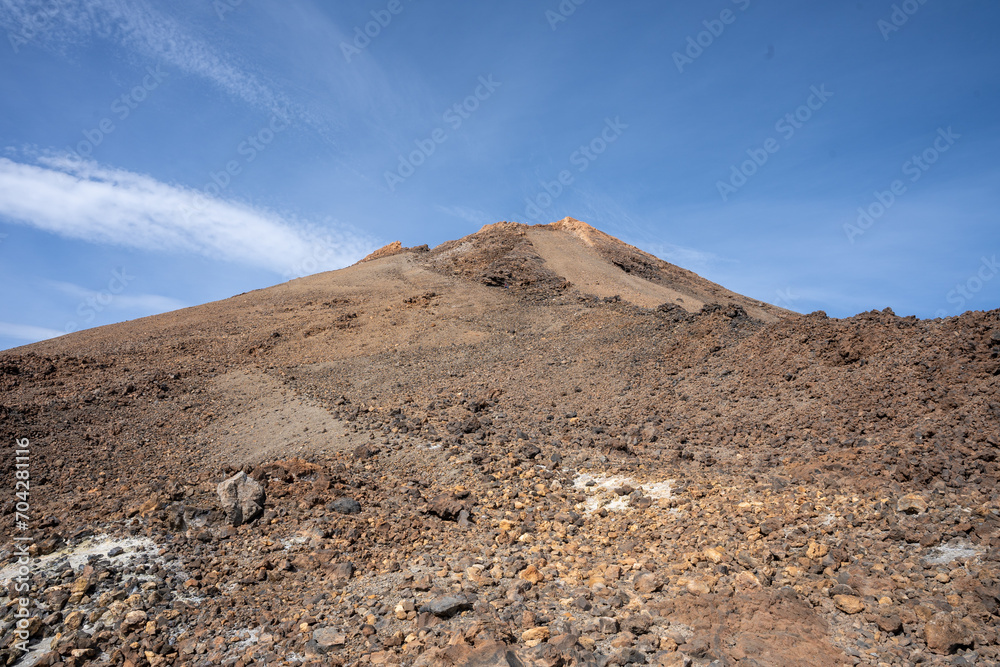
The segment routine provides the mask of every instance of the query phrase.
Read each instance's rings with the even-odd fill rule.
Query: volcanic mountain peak
[[[0,439],[26,450],[3,458],[8,479],[30,466],[32,530],[20,528],[14,511],[0,515],[0,606],[13,629],[14,587],[22,579],[39,611],[32,622],[39,652],[18,664],[82,664],[64,655],[101,650],[116,658],[99,664],[165,665],[308,664],[461,665],[710,664],[819,667],[852,665],[860,645],[881,664],[943,666],[957,664],[1000,664],[996,633],[1000,552],[998,438],[1000,431],[1000,310],[937,321],[897,317],[887,310],[835,321],[818,313],[796,318],[744,298],[571,219],[537,227],[502,222],[430,250],[391,244],[362,263],[192,308],[77,333],[0,354]],[[0,643],[0,665],[18,660],[9,643]],[[19,552],[33,555],[24,577]]]
[[[571,232],[592,245],[592,239],[595,235],[599,235],[609,240],[618,240],[583,221],[568,216],[560,220],[551,223],[530,225],[523,223],[507,221],[501,221],[484,225],[478,232],[488,232],[496,230],[504,230],[522,234],[530,228],[542,228],[554,230]]]
[[[403,247],[401,241],[397,240],[378,249],[357,262],[359,264],[408,252],[418,252],[428,250],[428,246],[424,245],[410,248]]]
[[[374,251],[363,258],[358,263],[366,262],[398,254],[404,251],[401,241],[397,240],[382,247]]]
[[[587,223],[568,216],[560,220],[545,226],[555,230],[571,232],[585,242],[588,246],[595,246],[597,239],[607,242],[613,242],[624,243],[619,240],[595,228]]]
[[[669,304],[694,314],[710,304],[738,305],[754,318],[764,321],[775,321],[792,313],[730,291],[691,272],[664,261],[601,231],[582,221],[569,217],[550,224],[540,225],[502,222],[486,225],[477,232],[458,240],[447,242],[433,249],[427,258],[427,266],[441,272],[470,279],[489,286],[511,289],[518,293],[545,298],[566,290],[604,298],[617,297],[643,308],[655,308]],[[386,247],[380,253],[399,253]]]

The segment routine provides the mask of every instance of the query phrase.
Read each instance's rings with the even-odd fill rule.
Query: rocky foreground
[[[434,250],[395,248],[357,267],[165,316],[92,331],[0,354],[0,437],[32,441],[31,653],[18,651],[16,565],[0,570],[0,661],[25,665],[784,665],[1000,665],[1000,497],[996,491],[1000,376],[1000,310],[929,322],[872,311],[847,320],[787,315],[748,300],[690,306],[716,289],[684,275],[681,285],[626,247],[608,246],[635,297],[594,296],[550,269],[559,263],[522,227],[499,226]],[[669,287],[682,296],[654,308],[636,303]],[[16,564],[17,543],[7,537],[0,553],[4,564]],[[13,515],[3,513],[4,536],[16,533]],[[603,287],[611,268],[594,264]],[[636,273],[657,287],[642,293]]]

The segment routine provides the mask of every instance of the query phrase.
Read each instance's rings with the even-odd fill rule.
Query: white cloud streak
[[[638,247],[660,258],[677,265],[692,270],[704,269],[712,265],[724,262],[734,262],[734,260],[725,260],[713,253],[687,247],[662,243],[650,243],[631,241]]]
[[[347,228],[327,229],[291,222],[276,213],[207,196],[194,190],[162,183],[146,175],[105,167],[89,161],[74,161],[63,155],[38,158],[38,164],[27,164],[0,157],[0,216],[64,237],[145,250],[190,253],[265,269],[288,276],[343,267],[364,256],[378,245]]]
[[[732,262],[713,253],[689,247],[663,242],[659,225],[653,225],[634,219],[627,209],[613,198],[592,190],[580,189],[580,196],[586,211],[584,219],[627,242],[666,261],[699,273],[719,264]]]
[[[113,42],[135,53],[191,75],[207,79],[228,94],[256,107],[271,111],[280,110],[287,112],[292,105],[253,74],[246,71],[211,45],[193,35],[176,20],[160,12],[147,2],[140,0],[31,0],[16,2],[7,1],[0,2],[0,25],[14,48],[37,44],[61,53],[71,46],[97,39]]]
[[[497,221],[490,218],[488,214],[479,210],[461,206],[448,206],[438,205],[434,208],[440,212],[466,221],[473,224],[484,225],[490,224]]]
[[[158,314],[183,308],[187,305],[179,300],[168,296],[149,294],[141,294],[133,295],[121,293],[107,299],[109,303],[106,309],[116,309],[144,315]],[[101,291],[93,290],[71,283],[56,281],[49,281],[50,285],[63,294],[85,301],[89,299],[100,300],[105,296]]]
[[[22,341],[35,342],[63,335],[66,332],[46,328],[28,325],[4,322],[0,321],[0,337],[4,337]]]

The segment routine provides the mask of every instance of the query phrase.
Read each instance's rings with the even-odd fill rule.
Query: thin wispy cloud
[[[714,253],[702,251],[697,249],[662,243],[650,243],[636,242],[636,246],[658,257],[676,265],[693,270],[703,269],[711,265],[726,262],[733,262],[736,260],[729,260],[722,258]]]
[[[113,295],[108,301],[106,308],[131,312],[137,315],[157,314],[183,308],[188,305],[177,299],[168,296],[149,294],[134,294],[121,293]],[[71,283],[56,281],[48,281],[49,285],[61,293],[83,301],[94,299],[103,300],[106,295],[99,291],[94,290]]]
[[[487,213],[476,209],[460,206],[450,206],[436,205],[436,210],[440,212],[466,221],[476,225],[485,225],[499,221],[491,219]]]
[[[667,261],[693,271],[703,271],[712,266],[731,261],[723,258],[716,254],[681,245],[665,242],[662,223],[652,224],[636,219],[628,210],[612,197],[591,189],[580,188],[580,194],[584,215],[604,230],[641,249]]]
[[[58,52],[65,52],[68,47],[94,40],[110,41],[144,57],[189,74],[205,78],[230,95],[256,107],[272,111],[290,112],[292,105],[290,101],[214,47],[194,36],[176,20],[162,13],[146,2],[115,0],[46,0],[0,3],[0,24],[15,49],[32,44],[39,44]]]
[[[5,322],[0,321],[0,338],[8,338],[21,341],[34,342],[60,336],[65,334],[65,332],[47,328],[21,324]]]
[[[342,267],[362,257],[378,244],[346,228],[326,229],[289,220],[274,212],[210,197],[190,189],[163,183],[149,176],[58,155],[38,158],[36,165],[0,158],[0,216],[64,237],[145,250],[189,253],[269,270],[287,276],[301,273],[304,265],[311,272]]]

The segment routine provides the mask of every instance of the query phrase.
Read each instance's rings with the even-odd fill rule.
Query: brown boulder
[[[860,597],[853,595],[833,595],[834,605],[840,610],[848,614],[856,614],[864,611],[865,605]]]
[[[455,498],[452,494],[447,493],[443,493],[436,496],[428,503],[427,512],[447,521],[456,521],[466,507],[465,503]]]
[[[958,619],[946,612],[939,612],[932,617],[925,627],[925,639],[929,649],[938,654],[951,654],[962,648],[969,648],[973,646],[974,640],[972,629],[964,619]]]

